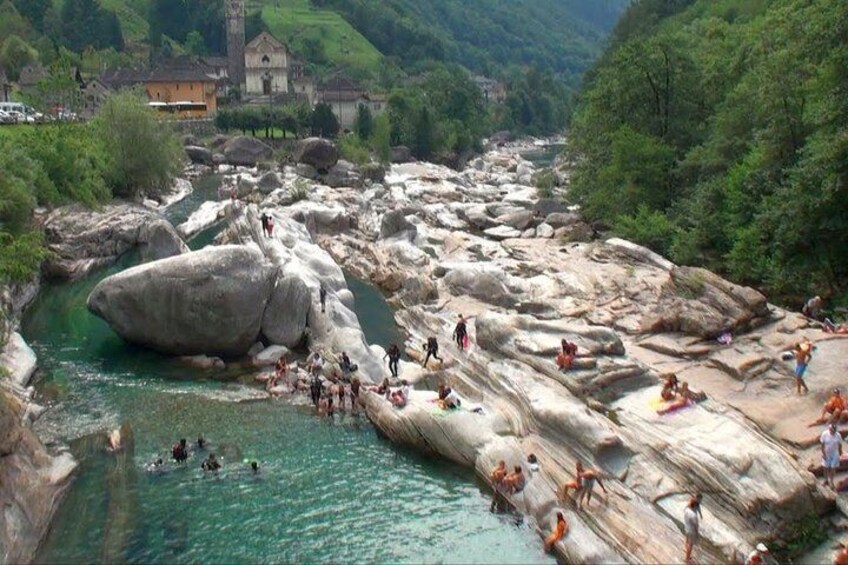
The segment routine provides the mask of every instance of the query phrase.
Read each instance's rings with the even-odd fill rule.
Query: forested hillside
[[[500,76],[509,65],[530,65],[553,71],[572,85],[577,85],[580,77],[600,53],[604,38],[629,0],[465,0],[461,2],[449,0],[311,0],[314,6],[338,11],[385,55],[395,57],[407,68],[414,68],[427,59],[455,62],[491,76]]]
[[[638,240],[682,263],[702,265],[727,274],[736,280],[768,288],[771,294],[793,301],[817,291],[843,303],[848,297],[848,108],[848,4],[843,0],[650,0],[636,3],[618,24],[611,47],[593,72],[573,122],[570,150],[579,165],[571,193],[589,215],[606,221],[622,234]]]

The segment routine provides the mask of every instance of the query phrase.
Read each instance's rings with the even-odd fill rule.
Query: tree
[[[11,35],[5,40],[0,48],[0,68],[5,68],[9,80],[15,82],[19,79],[20,73],[25,66],[38,60],[38,52],[26,42],[17,35]]]
[[[333,111],[331,106],[325,103],[319,103],[313,108],[311,123],[312,134],[323,137],[333,138],[337,136],[340,129],[340,125]]]
[[[187,35],[185,43],[185,47],[188,52],[193,55],[206,55],[206,45],[203,36],[198,31],[194,30]]]
[[[380,114],[374,121],[374,128],[371,137],[371,146],[379,161],[384,164],[390,163],[391,159],[391,124],[387,114]]]
[[[369,107],[363,104],[358,104],[357,113],[354,123],[354,131],[361,140],[366,141],[371,137],[374,127],[372,114]]]
[[[105,158],[105,177],[115,196],[137,198],[146,195],[155,195],[170,189],[174,178],[182,169],[183,153],[178,138],[170,128],[158,121],[142,99],[132,92],[115,93],[107,99],[95,119],[93,124]]]
[[[413,143],[411,148],[414,155],[419,159],[425,160],[431,157],[434,147],[434,128],[428,107],[425,105],[420,108],[415,120]]]
[[[44,31],[44,15],[52,5],[51,0],[13,0],[13,4],[20,14],[29,20],[37,31]]]
[[[63,45],[76,52],[82,52],[88,47],[99,49],[110,47],[121,50],[124,45],[119,21],[114,13],[104,10],[97,0],[64,0],[61,11],[61,40]]]

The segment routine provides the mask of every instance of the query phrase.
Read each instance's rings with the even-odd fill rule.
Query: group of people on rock
[[[261,224],[265,237],[272,237],[274,228],[274,218],[269,214],[263,212],[260,218]]]
[[[504,460],[501,460],[495,468],[490,472],[490,477],[494,492],[490,509],[493,511],[497,510],[502,511],[509,504],[508,497],[523,491],[527,484],[527,478],[521,465],[515,465],[512,472],[510,473]],[[536,456],[531,454],[534,460]]]
[[[657,409],[657,414],[664,415],[697,402],[701,402],[706,399],[706,395],[702,392],[698,392],[692,391],[686,381],[680,382],[675,373],[666,375],[660,395],[662,399],[666,404]]]

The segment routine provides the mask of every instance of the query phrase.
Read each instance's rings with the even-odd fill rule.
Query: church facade
[[[265,96],[289,93],[289,63],[290,55],[287,46],[266,32],[262,32],[244,47],[245,67],[245,93],[249,96]]]

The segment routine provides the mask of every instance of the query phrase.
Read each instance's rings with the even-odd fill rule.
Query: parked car
[[[16,120],[6,112],[1,110],[0,111],[0,124],[11,124],[16,122]]]
[[[34,117],[22,113],[17,111],[9,111],[8,114],[14,118],[15,122],[20,124],[29,123],[35,123],[36,121]]]

